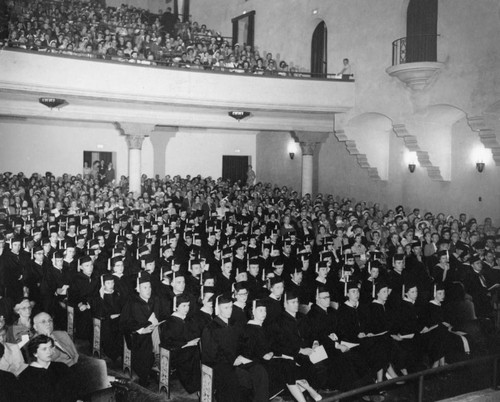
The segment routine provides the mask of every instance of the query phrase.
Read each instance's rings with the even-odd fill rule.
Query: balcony
[[[444,67],[443,63],[437,61],[437,40],[440,35],[420,35],[401,38],[396,40],[392,43],[392,66],[385,70],[391,76],[397,78],[413,91],[420,91],[426,89],[434,80],[437,76],[440,70]]]
[[[333,118],[335,113],[345,112],[354,106],[354,83],[339,80],[286,77],[272,77],[144,65],[35,52],[17,49],[4,49],[0,54],[0,117],[18,118],[57,119],[104,122],[136,122],[172,126],[259,130],[276,130],[333,131]],[[38,103],[41,97],[60,98],[66,100],[66,106],[52,110]],[[239,122],[228,117],[228,111],[241,110],[250,112],[250,116]]]

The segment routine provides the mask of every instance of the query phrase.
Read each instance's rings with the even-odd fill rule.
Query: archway
[[[321,21],[317,26],[314,31],[312,38],[311,51],[311,73],[312,77],[321,77],[326,78],[327,70],[327,28],[325,22]]]

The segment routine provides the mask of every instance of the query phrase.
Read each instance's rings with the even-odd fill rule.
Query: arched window
[[[406,62],[433,62],[437,61],[437,32],[438,10],[438,0],[410,0],[407,11],[407,24],[406,57]]]
[[[326,77],[327,71],[327,29],[326,25],[324,21],[319,23],[314,31],[312,38],[311,55],[311,73],[313,77]]]

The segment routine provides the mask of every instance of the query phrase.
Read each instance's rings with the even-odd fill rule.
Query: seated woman
[[[445,321],[442,305],[445,298],[445,293],[444,284],[440,283],[435,285],[434,292],[434,298],[427,305],[422,314],[422,324],[423,329],[421,331],[424,351],[428,354],[430,362],[433,368],[445,365],[445,354],[450,352],[463,351],[468,354],[470,351],[469,343],[463,332],[453,331],[452,325]]]
[[[408,375],[408,370],[415,371],[419,370],[421,364],[420,357],[422,354],[420,336],[420,332],[422,328],[416,304],[415,304],[418,297],[418,289],[415,283],[411,282],[406,282],[404,289],[404,296],[402,302],[395,313],[395,318],[392,325],[391,336],[397,343],[403,353],[403,357],[399,362],[395,363],[397,368],[405,375]]]
[[[189,394],[199,391],[201,385],[200,358],[198,344],[200,337],[193,337],[189,327],[185,320],[190,308],[190,301],[187,295],[181,295],[174,298],[174,311],[161,328],[161,346],[171,351],[172,367],[176,369],[180,382]]]
[[[399,354],[395,346],[393,339],[389,336],[390,324],[391,320],[387,312],[385,306],[389,293],[389,286],[385,283],[381,281],[376,284],[376,297],[368,308],[365,327],[366,334],[365,343],[369,365],[376,374],[377,382],[382,382],[384,379],[384,372],[388,378],[394,378],[398,376],[395,372],[391,363],[397,358]]]
[[[14,310],[15,314],[17,314],[19,318],[15,321],[13,325],[9,327],[7,333],[6,342],[11,343],[17,343],[21,347],[25,345],[29,340],[32,336],[34,331],[32,327],[32,323],[30,318],[34,302],[32,302],[27,299],[22,299],[19,303],[14,306]]]
[[[69,386],[70,370],[64,363],[53,362],[52,359],[54,347],[54,343],[53,339],[45,335],[38,335],[28,342],[27,348],[29,356],[32,361],[30,365],[19,375],[19,382],[23,389],[24,397],[22,400],[28,402],[59,402],[76,400],[72,396],[71,387]]]

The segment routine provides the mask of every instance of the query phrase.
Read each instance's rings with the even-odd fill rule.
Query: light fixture
[[[314,15],[318,14],[318,9],[313,9],[312,14]]]
[[[414,173],[416,166],[417,165],[413,163],[409,163],[411,164],[408,164],[408,168],[410,172],[410,173]]]
[[[51,109],[60,107],[65,105],[66,104],[67,104],[66,100],[57,98],[39,98],[39,102],[44,105]]]
[[[250,112],[246,111],[232,111],[228,112],[228,114],[229,116],[237,120],[238,122],[247,117],[250,116]]]
[[[485,163],[483,162],[477,162],[476,164],[476,168],[479,173],[482,173],[483,172],[485,167]]]
[[[291,160],[293,160],[296,152],[297,148],[295,141],[290,141],[287,148],[288,150],[289,156]]]

